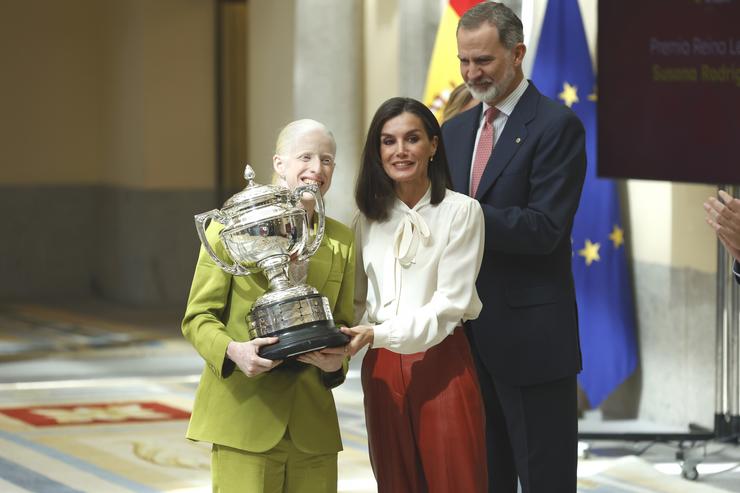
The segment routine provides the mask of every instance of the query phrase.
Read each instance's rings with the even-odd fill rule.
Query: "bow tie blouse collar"
[[[402,215],[394,234],[393,249],[394,256],[401,265],[406,267],[414,263],[417,251],[420,243],[426,243],[430,236],[430,231],[429,227],[423,218],[417,211],[429,204],[431,199],[431,186],[429,186],[425,194],[413,208],[410,208],[398,198],[394,208]]]
[[[401,291],[402,278],[401,269],[409,267],[415,263],[419,246],[428,242],[431,236],[430,228],[418,211],[430,203],[431,191],[431,186],[427,192],[413,208],[409,208],[406,204],[397,199],[394,209],[394,215],[400,219],[393,235],[392,254],[386,256],[384,268],[383,304],[386,305],[397,301],[397,294]]]

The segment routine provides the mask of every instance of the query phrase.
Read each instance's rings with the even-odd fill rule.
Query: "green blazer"
[[[347,363],[337,379],[310,365],[283,363],[271,371],[249,378],[225,357],[228,342],[249,340],[246,317],[254,302],[267,288],[266,278],[260,274],[248,276],[233,276],[221,270],[201,246],[181,331],[206,362],[197,391],[187,434],[189,439],[214,443],[252,452],[264,452],[273,448],[285,434],[287,428],[294,444],[303,452],[319,454],[339,452],[342,448],[335,405],[330,388],[344,381]],[[335,220],[326,217],[325,234],[317,253],[309,259],[307,282],[328,298],[336,324],[351,326],[353,321],[354,270],[355,266],[354,237],[350,229]],[[207,230],[208,238],[219,258],[228,259],[218,234],[222,227],[214,222]]]

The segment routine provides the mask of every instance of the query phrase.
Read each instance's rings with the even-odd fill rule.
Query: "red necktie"
[[[470,190],[470,196],[475,197],[479,183],[485,168],[491,155],[493,147],[493,131],[492,122],[498,112],[495,107],[489,107],[485,113],[485,120],[483,128],[481,132],[477,147],[472,169],[472,176]]]

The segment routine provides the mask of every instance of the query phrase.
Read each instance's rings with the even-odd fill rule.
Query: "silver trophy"
[[[258,184],[254,182],[254,170],[247,164],[244,175],[248,183],[245,189],[228,199],[222,208],[195,215],[197,233],[206,251],[219,267],[232,275],[245,276],[263,272],[269,283],[268,291],[256,300],[247,318],[250,338],[277,336],[280,342],[260,348],[260,355],[273,360],[284,359],[321,348],[342,346],[350,339],[336,328],[327,298],[309,285],[292,281],[287,273],[291,262],[304,262],[317,251],[324,234],[325,216],[322,198],[316,185],[302,185],[292,191],[282,186]],[[230,258],[230,264],[218,257],[206,237],[205,231],[210,219],[225,226],[218,234]],[[299,205],[304,192],[313,195],[318,223],[316,234],[312,237],[306,211]]]

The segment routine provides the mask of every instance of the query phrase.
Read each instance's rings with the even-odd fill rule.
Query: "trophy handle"
[[[224,271],[233,275],[248,275],[254,272],[240,265],[235,262],[230,265],[225,264],[216,254],[207,238],[205,231],[209,220],[214,220],[224,225],[225,217],[219,210],[215,209],[210,211],[195,215],[194,217],[197,233],[202,244],[209,255],[216,264]]]
[[[309,193],[313,195],[315,204],[314,212],[318,217],[318,228],[314,239],[311,243],[306,245],[303,252],[298,255],[298,260],[302,261],[315,254],[320,245],[324,235],[325,225],[325,213],[323,199],[316,185],[303,185],[296,188],[293,193],[293,197],[296,204],[301,198],[303,193]],[[308,228],[304,229],[307,235],[307,229],[311,227],[307,224]]]

